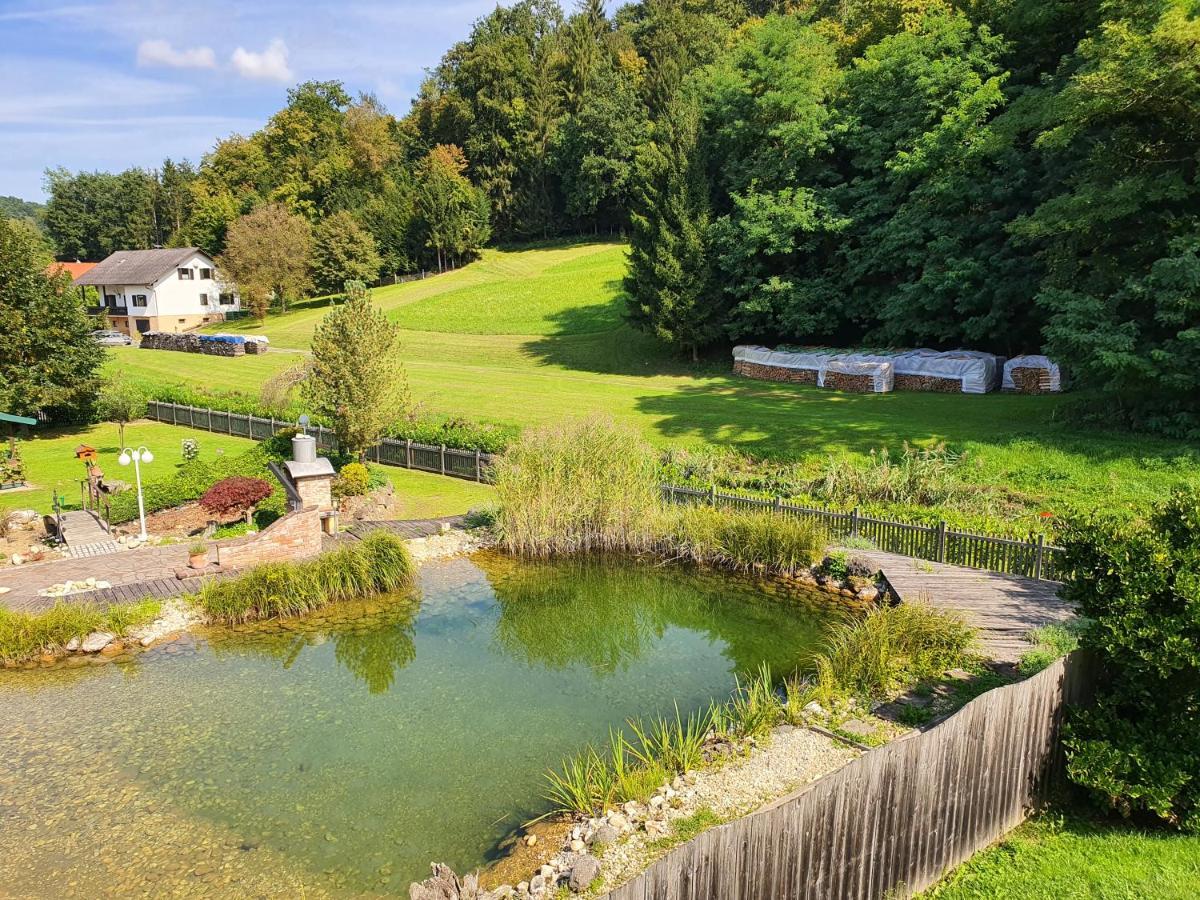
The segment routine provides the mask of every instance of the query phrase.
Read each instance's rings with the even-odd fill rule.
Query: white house
[[[182,332],[206,323],[223,321],[229,312],[240,311],[240,299],[235,287],[220,283],[213,259],[201,250],[192,248],[117,251],[74,280],[74,285],[95,285],[100,295],[101,307],[94,307],[89,311],[98,314],[104,309],[113,328],[127,334],[151,331]]]

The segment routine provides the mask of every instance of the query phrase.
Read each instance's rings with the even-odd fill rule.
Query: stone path
[[[81,510],[63,512],[62,517],[62,536],[66,543],[65,553],[69,557],[76,558],[93,557],[116,552],[123,548],[113,540],[112,536],[102,521],[92,512]]]
[[[0,587],[10,588],[9,592],[0,595],[0,605],[13,610],[37,611],[51,607],[56,602],[128,602],[151,595],[147,593],[127,599],[109,595],[121,593],[120,588],[141,583],[164,581],[179,583],[175,577],[175,570],[188,566],[187,546],[182,544],[154,547],[145,547],[92,557],[60,559],[17,567],[7,566],[0,570]],[[60,598],[40,596],[38,592],[54,584],[85,579],[90,577],[109,582],[113,587],[107,590],[75,594]]]
[[[878,551],[854,551],[852,555],[866,559],[881,570],[894,595],[902,602],[926,602],[933,606],[961,612],[969,622],[980,630],[982,644],[990,657],[1000,662],[1015,663],[1030,646],[1024,638],[1029,631],[1038,626],[1066,621],[1074,617],[1073,609],[1058,596],[1059,583],[931,562]]]

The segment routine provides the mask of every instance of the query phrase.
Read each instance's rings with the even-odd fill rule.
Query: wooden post
[[[405,443],[406,445],[406,449],[405,464],[406,468],[412,468],[412,443],[411,439],[406,439]]]
[[[232,412],[226,412],[227,424],[227,434],[231,436],[233,435],[232,426]]]
[[[936,561],[940,563],[944,563],[946,558],[946,522],[942,520],[938,522],[937,531],[937,546]]]
[[[480,483],[482,479],[481,464],[481,452],[476,448],[475,455],[475,480]]]
[[[318,432],[316,440],[317,447],[321,449],[323,437],[323,426],[318,423]]]
[[[676,492],[674,484],[667,484],[669,502],[674,505],[676,501]]]
[[[1044,534],[1039,534],[1037,540],[1034,567],[1033,578],[1039,581],[1042,577],[1044,558]]]
[[[440,446],[440,474],[444,476],[446,473],[446,446],[442,443]]]
[[[711,484],[709,491],[709,501],[711,506],[716,507],[716,488],[715,484]]]
[[[381,451],[382,441],[376,443],[374,447],[375,451],[375,460],[378,465],[381,460]]]
[[[859,534],[859,519],[860,511],[857,506],[852,509],[850,516],[851,523],[850,536],[857,538]]]
[[[212,411],[211,407],[206,409],[207,417],[207,427],[210,433],[213,432],[212,417]]]
[[[782,512],[782,497],[776,495],[773,499],[773,510],[777,513]]]
[[[175,425],[177,424],[177,405],[172,402],[172,424]]]
[[[272,415],[269,420],[271,435],[274,435],[276,430],[275,425],[275,421],[273,415]]]

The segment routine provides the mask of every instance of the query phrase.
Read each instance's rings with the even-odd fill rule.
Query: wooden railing
[[[666,484],[661,487],[667,501],[699,503],[742,509],[766,510],[819,522],[832,539],[861,536],[883,551],[912,557],[1045,580],[1061,580],[1062,549],[1046,543],[1042,535],[1023,540],[951,530],[944,521],[933,525],[863,515],[857,508],[848,512],[798,505],[779,498],[766,499],[719,492],[714,488],[702,489]],[[489,480],[492,454],[387,438],[369,450],[366,457],[378,463],[481,482]],[[295,422],[284,420],[155,401],[148,403],[148,417],[163,422],[258,440],[269,438],[283,427],[300,428]],[[333,431],[320,425],[308,425],[302,430],[314,437],[320,449],[335,453],[338,445]]]

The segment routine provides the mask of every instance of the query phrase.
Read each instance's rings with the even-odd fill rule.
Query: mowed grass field
[[[939,900],[991,900],[995,898],[1020,898],[1024,900],[1071,900],[1153,898],[1157,900],[1185,900],[1196,897],[1200,878],[1200,837],[1164,830],[1148,830],[1114,822],[1100,821],[1084,815],[1050,813],[1027,822],[995,846],[978,854],[921,897]]]
[[[1200,482],[1200,451],[1181,442],[1077,429],[1057,420],[1062,398],[992,394],[981,396],[906,393],[859,395],[753,381],[732,376],[730,360],[722,354],[696,368],[623,321],[626,247],[617,243],[589,242],[527,248],[487,250],[481,260],[454,272],[373,291],[374,300],[404,329],[404,356],[414,396],[427,413],[529,426],[597,412],[632,424],[658,447],[726,445],[764,456],[817,463],[828,454],[864,454],[885,446],[897,452],[905,442],[929,447],[941,441],[969,454],[972,482],[1003,486],[1054,514],[1068,507],[1139,509],[1166,495],[1174,485]],[[273,351],[262,357],[227,358],[114,348],[114,362],[150,383],[185,384],[198,389],[256,394],[263,382],[307,350],[312,332],[329,307],[327,300],[312,300],[264,323],[240,322],[223,329],[269,335]]]

